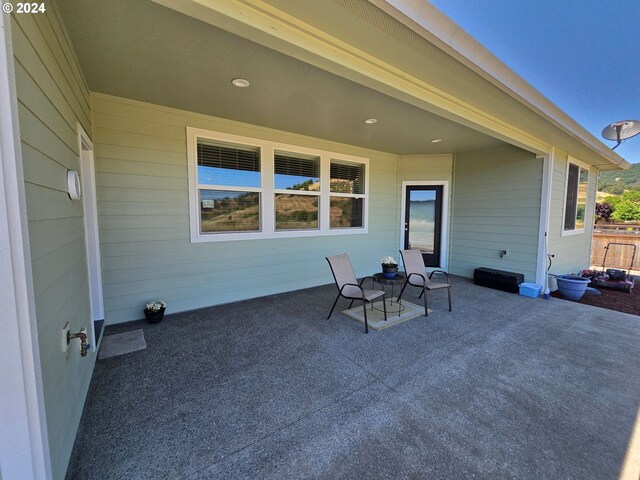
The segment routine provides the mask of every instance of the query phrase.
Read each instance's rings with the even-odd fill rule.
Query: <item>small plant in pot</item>
[[[398,264],[392,256],[386,256],[381,259],[382,273],[387,278],[394,278],[398,270]]]
[[[144,308],[145,317],[148,323],[155,324],[160,323],[164,315],[166,307],[166,301],[159,299],[161,300],[153,300],[147,303],[145,310]]]
[[[596,279],[603,273],[595,270],[590,270],[586,269],[581,272],[580,276],[585,278],[589,278],[591,283],[589,284],[595,286]]]

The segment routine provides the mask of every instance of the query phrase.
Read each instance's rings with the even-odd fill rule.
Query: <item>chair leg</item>
[[[421,298],[424,293],[425,295],[425,290],[424,288],[418,298],[419,299]]]
[[[383,303],[384,317],[384,321],[387,321],[386,301],[386,295],[383,295],[383,300],[382,298]]]
[[[354,300],[353,298],[350,303],[348,308],[350,309],[352,307]]]
[[[366,308],[366,302],[363,301],[363,305],[362,303],[363,308],[365,324],[365,334],[368,334],[368,322]]]
[[[330,312],[327,318],[328,319],[330,318],[335,307],[340,297],[340,295],[339,293],[335,300]]]
[[[421,295],[424,294],[424,299],[425,313],[425,317],[428,317],[428,307],[427,292],[426,287],[423,291]]]
[[[447,289],[448,293],[448,297],[449,309],[450,313],[452,311],[451,304],[451,287],[448,287]]]
[[[406,280],[397,298],[398,303],[399,302],[405,289],[408,284],[408,280],[407,282]]]

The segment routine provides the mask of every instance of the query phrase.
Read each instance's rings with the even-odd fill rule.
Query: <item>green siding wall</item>
[[[592,235],[592,224],[594,216],[597,181],[597,171],[594,167],[590,169],[588,194],[585,218],[587,226],[584,233],[574,235],[562,236],[564,221],[564,206],[566,191],[566,174],[568,163],[568,155],[562,152],[556,152],[553,164],[548,248],[550,253],[555,255],[550,272],[558,274],[574,273],[589,267]]]
[[[527,282],[535,282],[540,212],[540,206],[543,162],[532,154],[511,146],[496,149],[458,154],[454,160],[454,174],[450,260],[450,273],[472,278],[474,268],[487,267],[523,273]],[[510,251],[509,256],[500,259],[499,252],[503,247]]]
[[[100,94],[92,94],[96,160],[96,173],[105,301],[106,322],[112,324],[141,318],[145,302],[153,298],[162,298],[168,301],[168,313],[182,311],[329,283],[333,281],[324,256],[347,251],[359,276],[379,271],[379,258],[396,252],[398,243],[397,189],[397,156],[227,120]],[[369,234],[363,234],[191,244],[189,237],[189,223],[186,130],[188,126],[370,158]]]
[[[399,182],[408,181],[452,181],[453,170],[453,156],[450,154],[426,154],[424,155],[402,155],[398,157]]]
[[[46,416],[53,475],[57,479],[64,478],[87,392],[95,359],[94,352],[81,359],[78,345],[73,345],[68,359],[61,348],[61,330],[68,320],[74,332],[85,326],[90,333],[90,312],[82,202],[69,200],[66,189],[66,169],[80,170],[76,122],[80,122],[87,132],[91,132],[89,92],[59,18],[55,4],[47,1],[45,14],[13,14],[11,23],[19,113],[19,122],[23,161],[34,291]]]

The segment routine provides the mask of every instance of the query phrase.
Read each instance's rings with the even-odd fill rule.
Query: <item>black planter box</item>
[[[483,286],[511,293],[519,293],[519,284],[524,282],[524,275],[519,273],[504,271],[483,267],[474,270],[474,283],[477,285]]]

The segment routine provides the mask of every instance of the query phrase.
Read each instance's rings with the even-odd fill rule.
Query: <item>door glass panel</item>
[[[409,190],[409,221],[408,244],[408,249],[418,249],[425,253],[433,254],[435,249],[435,239],[436,199],[436,191],[432,190]]]

